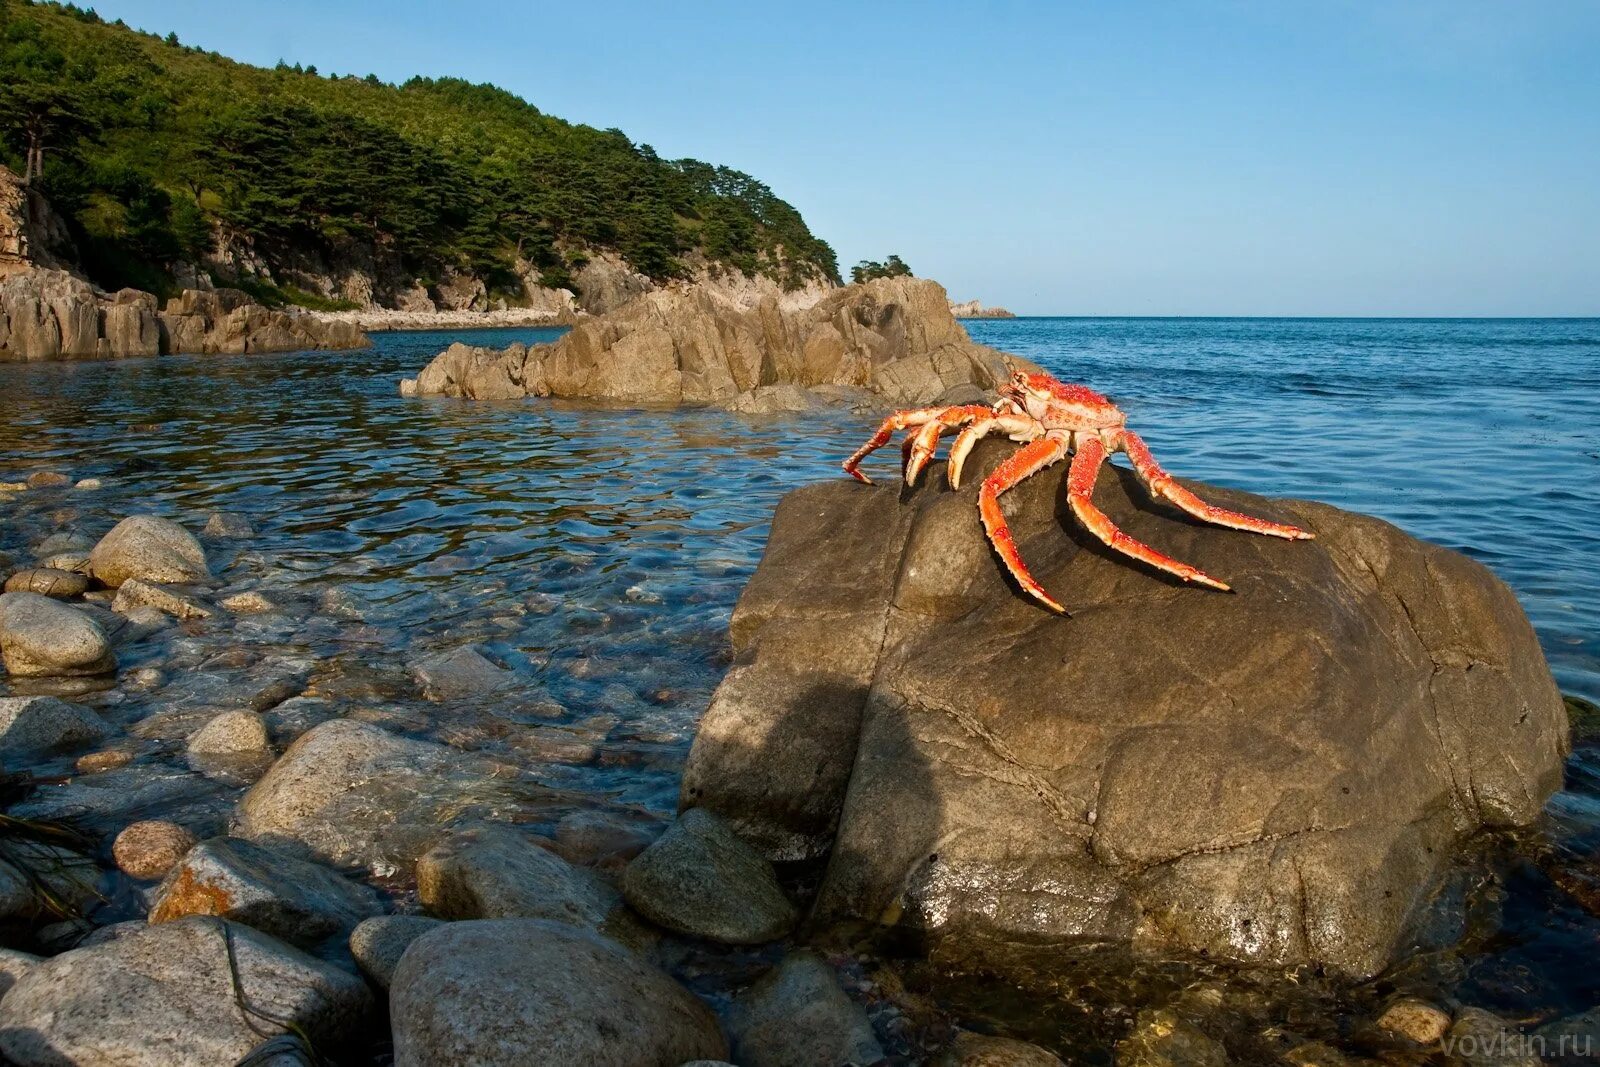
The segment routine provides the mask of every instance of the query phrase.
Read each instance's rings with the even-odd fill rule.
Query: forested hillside
[[[838,280],[834,251],[811,233],[798,212],[750,175],[695,160],[665,160],[620,132],[567,123],[500,89],[456,79],[415,78],[401,85],[295,67],[258,68],[101,19],[91,10],[21,0],[0,0],[0,161],[31,180],[69,224],[85,271],[101,285],[169,290],[173,264],[202,261],[217,235],[248,246],[264,263],[358,251],[397,262],[423,280],[449,269],[473,273],[493,291],[516,292],[516,261],[532,264],[542,285],[566,286],[588,251],[616,250],[637,270],[659,280],[679,275],[691,254],[795,287],[816,279]]]

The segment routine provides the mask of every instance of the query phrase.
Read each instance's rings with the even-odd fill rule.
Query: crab
[[[907,431],[902,450],[904,479],[911,486],[933,457],[942,434],[961,428],[948,453],[947,474],[952,489],[960,486],[964,463],[977,441],[997,431],[1024,445],[983,480],[978,501],[981,522],[995,551],[1020,588],[1053,611],[1066,615],[1067,610],[1036,581],[1023,563],[999,503],[999,495],[1072,453],[1066,487],[1069,505],[1078,522],[1109,548],[1188,582],[1226,592],[1232,587],[1194,567],[1165,555],[1121,531],[1093,502],[1092,495],[1101,466],[1116,451],[1127,453],[1139,482],[1152,497],[1166,500],[1193,517],[1216,526],[1290,540],[1311,540],[1314,534],[1295,527],[1212,506],[1179,484],[1160,466],[1141,437],[1126,427],[1126,415],[1108,398],[1084,386],[1065,383],[1048,374],[1017,371],[998,391],[1001,397],[991,405],[961,405],[897,411],[888,417],[866,444],[842,464],[844,471],[866,485],[872,482],[858,467],[869,454],[888,443],[896,431]]]

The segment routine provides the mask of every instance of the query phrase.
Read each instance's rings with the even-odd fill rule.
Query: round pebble
[[[125,766],[133,761],[133,754],[125,751],[110,749],[87,754],[79,758],[74,765],[77,772],[81,774],[93,774]]]
[[[113,845],[113,856],[119,868],[132,877],[144,880],[161,879],[196,843],[196,836],[177,824],[160,820],[147,820],[131,824],[119,833]]]

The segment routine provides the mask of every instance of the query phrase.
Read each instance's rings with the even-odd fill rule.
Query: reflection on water
[[[226,666],[280,656],[302,665],[332,713],[356,715],[515,763],[543,785],[642,815],[670,813],[694,722],[727,665],[726,621],[758,559],[773,505],[790,487],[839,475],[836,464],[868,433],[868,419],[843,413],[755,421],[716,411],[595,411],[544,402],[485,403],[400,399],[395,388],[455,335],[381,334],[373,351],[0,367],[2,478],[48,467],[105,480],[100,492],[19,497],[0,532],[0,549],[20,556],[61,520],[98,535],[122,514],[157,511],[196,527],[210,511],[243,512],[259,529],[224,566],[315,607],[294,621],[246,621],[230,631]],[[1600,429],[1600,321],[1057,320],[971,322],[973,336],[1112,394],[1174,473],[1273,494],[1311,497],[1369,512],[1482,560],[1513,584],[1532,617],[1564,691],[1600,701]],[[1455,962],[1449,985],[1467,999],[1513,1013],[1584,1008],[1600,1000],[1587,960],[1600,927],[1529,862],[1498,890],[1499,932]],[[514,670],[519,684],[502,694],[435,705],[423,701],[408,676],[413,660],[472,643]],[[1579,746],[1570,792],[1558,799],[1558,850],[1583,856],[1600,848],[1594,749]],[[219,654],[201,631],[144,644],[128,664],[204,669]],[[173,696],[129,694],[120,714],[131,723]],[[474,344],[548,338],[552,330],[481,331]]]

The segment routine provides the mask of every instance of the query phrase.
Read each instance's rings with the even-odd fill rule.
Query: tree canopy
[[[897,254],[890,254],[885,261],[865,260],[859,262],[851,270],[852,282],[859,283],[878,278],[912,276],[911,268]]]
[[[255,67],[102,19],[90,9],[24,0],[0,0],[0,161],[36,183],[68,221],[90,274],[103,284],[163,289],[169,265],[201,254],[215,226],[249,239],[267,260],[357,244],[398,256],[407,268],[426,278],[451,265],[509,287],[518,255],[540,268],[545,284],[570,284],[569,270],[589,250],[616,250],[639,271],[661,279],[683,274],[688,253],[795,287],[813,279],[838,280],[833,249],[811,233],[797,210],[752,176],[694,159],[666,160],[621,132],[567,123],[499,88],[455,78],[414,78],[398,86],[355,75],[324,77],[298,66]]]

